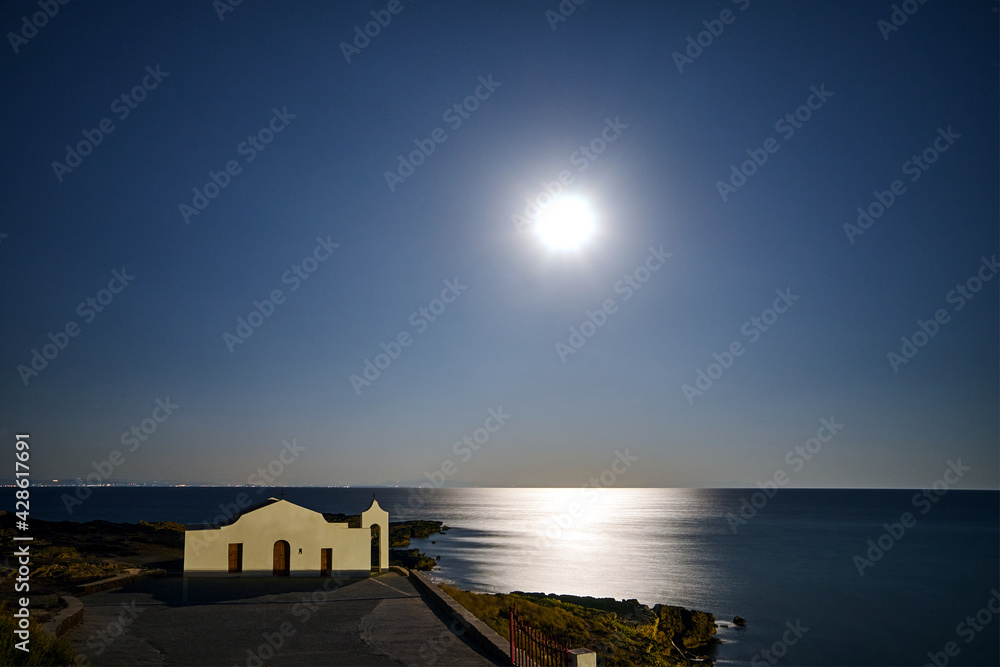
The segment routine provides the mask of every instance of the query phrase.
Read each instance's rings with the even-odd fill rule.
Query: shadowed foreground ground
[[[321,578],[253,578],[229,579],[172,577],[148,580],[122,589],[81,597],[86,607],[84,621],[66,635],[76,652],[85,655],[93,665],[489,665],[495,664],[477,649],[448,630],[446,622],[430,609],[406,578],[390,572],[367,579],[346,580],[340,588]]]

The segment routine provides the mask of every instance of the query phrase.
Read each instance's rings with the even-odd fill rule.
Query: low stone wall
[[[409,579],[418,591],[425,594],[432,606],[442,611],[454,621],[448,627],[459,636],[467,634],[475,641],[492,657],[504,664],[511,664],[509,642],[463,607],[420,572],[410,570]]]
[[[43,629],[57,637],[63,634],[82,621],[85,607],[82,602],[75,596],[66,595],[60,597],[68,605],[54,617],[43,625]],[[162,576],[166,574],[165,570],[144,570],[136,569],[125,574],[77,586],[77,595],[87,595],[116,588],[154,576]]]
[[[165,576],[166,571],[161,569],[149,570],[142,570],[136,569],[124,574],[102,580],[81,585],[77,587],[77,595],[87,595],[120,587],[152,577],[160,577]]]
[[[62,635],[82,620],[84,611],[84,606],[78,598],[66,595],[61,598],[67,603],[67,607],[61,611],[52,619],[44,624],[43,628],[48,632],[58,637]]]

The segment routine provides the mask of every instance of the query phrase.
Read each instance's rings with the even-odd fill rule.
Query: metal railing
[[[510,606],[509,610],[510,632],[510,646],[511,664],[517,667],[563,667],[570,664],[569,647],[568,642],[548,635],[531,627],[518,616],[516,608]]]

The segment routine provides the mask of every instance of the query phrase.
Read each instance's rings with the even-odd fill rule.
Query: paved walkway
[[[233,665],[253,667],[271,665],[495,665],[480,649],[449,631],[447,621],[431,610],[406,578],[390,571],[368,579],[335,580],[315,578],[154,578],[120,589],[81,597],[85,607],[84,621],[65,636],[93,665]]]

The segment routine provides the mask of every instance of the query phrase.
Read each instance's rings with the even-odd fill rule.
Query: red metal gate
[[[520,667],[563,667],[569,665],[569,647],[568,642],[557,639],[530,627],[527,623],[518,617],[516,608],[510,606],[509,610],[510,628],[510,644],[511,664]]]

